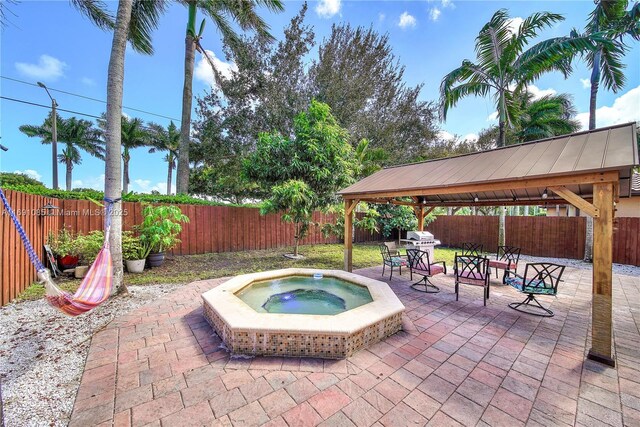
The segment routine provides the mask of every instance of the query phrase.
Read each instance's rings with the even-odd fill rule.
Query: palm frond
[[[82,14],[91,20],[95,25],[104,30],[112,30],[115,25],[115,18],[108,10],[105,2],[98,0],[71,0],[72,5]]]
[[[616,93],[624,87],[626,81],[626,77],[624,73],[625,64],[621,61],[624,55],[624,51],[619,41],[613,43],[612,48],[605,48],[601,49],[601,62],[600,60],[601,81],[604,85],[606,89]]]
[[[154,52],[152,44],[152,33],[158,26],[160,17],[164,12],[166,4],[165,0],[134,0],[132,5],[131,18],[129,28],[128,39],[134,50],[139,53],[151,55]]]

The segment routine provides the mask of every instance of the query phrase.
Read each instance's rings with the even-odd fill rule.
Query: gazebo
[[[630,197],[632,168],[639,164],[635,122],[608,127],[475,153],[386,168],[371,175],[339,192],[345,202],[344,269],[352,272],[353,213],[358,202],[399,204],[413,207],[418,220],[418,229],[423,230],[425,216],[436,207],[571,204],[594,219],[593,238],[592,346],[587,357],[613,366],[612,347],[612,244],[615,203],[622,197]]]

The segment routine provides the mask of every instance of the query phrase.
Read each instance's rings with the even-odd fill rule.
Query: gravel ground
[[[0,309],[0,380],[5,426],[66,426],[68,422],[83,369],[92,334],[103,327],[116,317],[173,291],[180,285],[148,285],[144,286],[129,286],[130,295],[113,298],[89,314],[74,318],[67,317],[54,310],[43,300],[11,304]],[[526,262],[538,262],[545,261],[559,263],[573,268],[592,269],[592,264],[570,259],[533,257],[523,255],[519,260]],[[640,267],[614,264],[613,271],[617,274],[640,277]]]
[[[32,301],[8,305],[0,309],[0,383],[5,427],[22,426],[67,426],[83,370],[91,336],[114,318],[173,291],[178,285],[155,285],[150,286],[129,286],[129,295],[114,297],[88,314],[74,318],[65,316],[50,307],[44,300]]]

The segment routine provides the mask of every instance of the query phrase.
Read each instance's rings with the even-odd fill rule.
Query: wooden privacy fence
[[[520,247],[523,254],[539,256],[581,259],[584,255],[586,227],[586,218],[581,217],[506,216],[505,224],[507,245]],[[459,247],[464,242],[482,243],[486,252],[497,252],[499,217],[495,216],[455,216],[437,216],[437,219],[426,227],[444,246]],[[613,262],[640,266],[640,218],[623,218],[614,219],[613,254]]]
[[[179,237],[182,242],[171,252],[181,255],[277,248],[293,244],[294,224],[282,223],[278,214],[261,216],[258,208],[198,205],[178,205],[190,219],[189,223],[183,225],[183,230]],[[75,234],[80,233],[85,234],[94,230],[103,230],[103,209],[91,201],[55,199],[6,190],[7,199],[19,218],[40,259],[44,261],[43,246],[49,233],[65,228]],[[0,307],[14,299],[36,279],[35,270],[31,264],[10,218],[4,211],[0,223],[0,240],[1,244],[0,263]],[[124,202],[122,206],[123,230],[131,230],[133,226],[142,222],[142,203]],[[301,244],[339,243],[336,237],[324,238],[319,227],[312,227],[308,237],[302,240]],[[359,230],[356,234],[357,242],[378,241],[378,235]],[[335,221],[335,216],[314,212],[314,221],[321,223]],[[41,208],[49,202],[57,207],[53,216],[44,216]]]

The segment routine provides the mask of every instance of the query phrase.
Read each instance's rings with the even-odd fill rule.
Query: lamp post
[[[47,93],[51,100],[52,104],[52,172],[53,170],[52,183],[53,189],[58,189],[58,179],[57,146],[57,115],[56,111],[57,103],[50,93],[48,89],[45,84],[41,82],[37,82],[38,86],[42,87]]]

